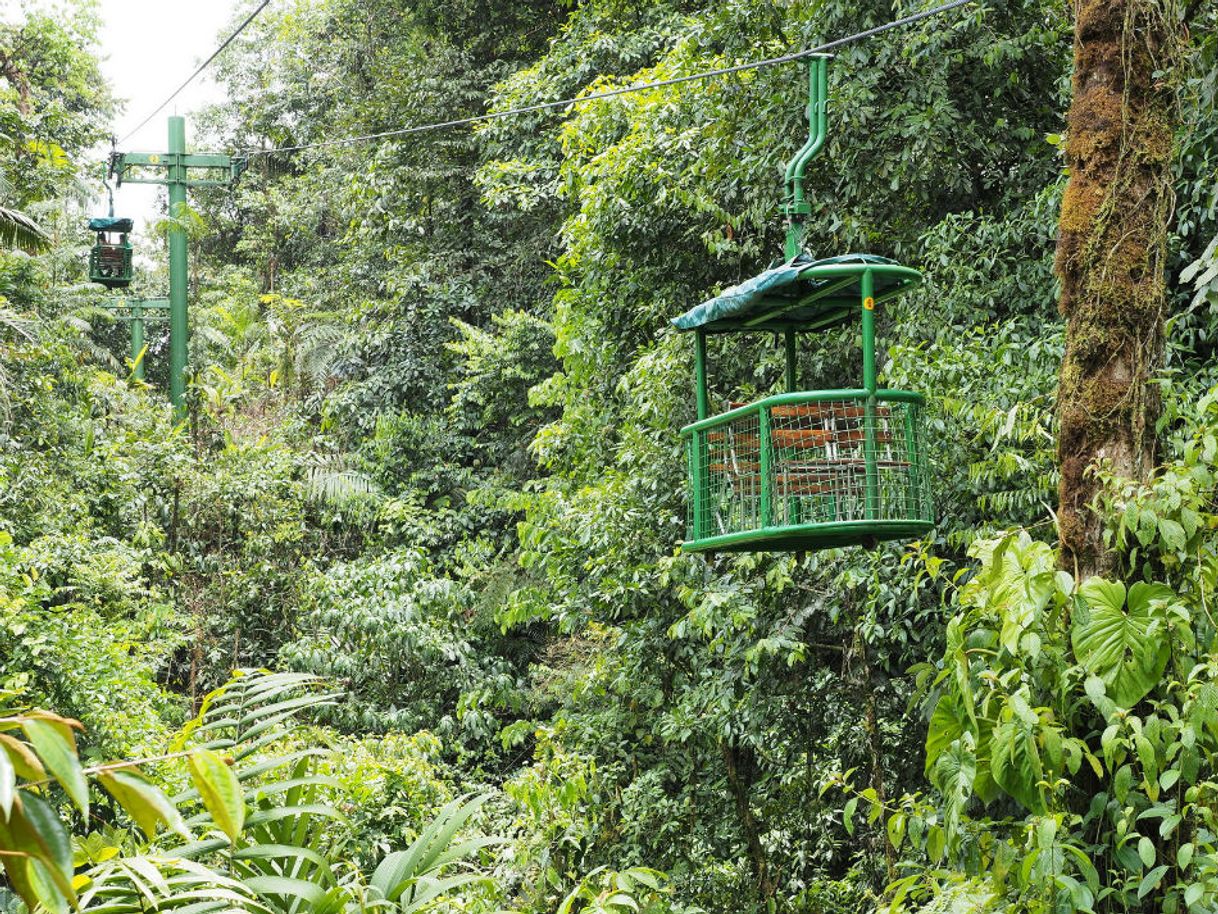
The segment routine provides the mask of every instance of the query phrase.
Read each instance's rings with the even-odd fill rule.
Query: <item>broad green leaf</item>
[[[72,886],[73,864],[71,844],[67,831],[49,804],[35,795],[22,791],[14,805],[7,823],[0,824],[0,843],[31,856],[27,858],[3,856],[5,868],[18,891],[25,897],[36,897],[50,908],[61,903],[45,890],[48,878],[54,885],[54,890],[71,904],[76,904],[75,892]]]
[[[23,792],[21,803],[26,822],[37,833],[39,842],[44,852],[37,854],[56,870],[66,879],[70,880],[74,870],[70,837],[62,822],[48,803],[34,794]]]
[[[47,775],[44,767],[36,755],[27,744],[8,734],[0,733],[0,748],[8,757],[18,775],[28,781],[38,781],[44,779]]]
[[[928,778],[934,783],[934,767],[964,732],[972,732],[975,762],[974,779],[972,789],[983,802],[990,803],[1002,793],[992,778],[991,765],[992,738],[994,723],[992,718],[977,716],[975,726],[952,693],[944,693],[936,703],[928,729],[925,747],[925,771]]]
[[[889,840],[895,850],[899,850],[903,842],[906,828],[906,817],[904,813],[898,812],[890,816],[887,825],[887,829]]]
[[[933,775],[937,762],[949,748],[968,728],[968,720],[954,695],[946,691],[936,701],[929,724],[925,745],[924,771],[927,777],[933,781]]]
[[[1138,735],[1135,739],[1135,748],[1143,770],[1144,782],[1151,797],[1152,801],[1157,801],[1158,785],[1158,769],[1157,758],[1154,748],[1144,735]]]
[[[1151,892],[1157,889],[1168,869],[1167,865],[1160,865],[1149,872],[1143,879],[1138,890],[1138,895],[1139,899],[1144,898]]]
[[[68,796],[87,819],[89,808],[88,789],[78,757],[71,725],[64,719],[46,715],[23,719],[22,727],[33,748],[37,753],[43,764],[63,787]]]
[[[1069,875],[1060,874],[1057,878],[1059,883],[1065,886],[1075,909],[1079,911],[1085,911],[1091,909],[1094,898],[1088,886],[1084,885]]]
[[[31,886],[40,903],[40,908],[49,914],[68,914],[70,909],[67,899],[59,887],[54,868],[40,859],[30,859],[28,863],[28,873]]]
[[[1118,802],[1124,803],[1129,791],[1133,784],[1133,769],[1128,765],[1122,765],[1117,771],[1113,780],[1113,792]]]
[[[1138,854],[1144,865],[1149,867],[1154,864],[1156,857],[1156,852],[1152,841],[1147,837],[1144,836],[1139,839],[1137,848]]]
[[[1151,608],[1152,601],[1172,599],[1173,592],[1164,585],[1137,583],[1130,588],[1127,609],[1125,588],[1122,583],[1093,578],[1083,584],[1081,591],[1086,606],[1076,612],[1072,621],[1071,639],[1076,659],[1088,673],[1098,676],[1105,684],[1107,695],[1120,707],[1129,709],[1143,698],[1161,679],[1170,655],[1170,646],[1165,625],[1150,631],[1155,615]]]
[[[1093,895],[1097,894],[1100,890],[1100,882],[1098,872],[1089,857],[1078,848],[1064,842],[1061,846],[1062,850],[1071,855],[1074,859],[1087,884]]]
[[[940,758],[934,769],[933,782],[944,797],[948,837],[955,845],[955,834],[972,793],[977,771],[977,765],[972,734],[965,732]]]
[[[1135,875],[1139,874],[1144,870],[1144,865],[1138,851],[1131,842],[1127,841],[1119,845],[1116,854],[1118,860],[1129,872]]]
[[[660,871],[644,867],[633,867],[625,871],[633,879],[654,890],[658,891],[665,877],[664,873]]]
[[[222,757],[210,750],[200,750],[187,757],[192,781],[214,823],[232,842],[236,841],[244,826],[245,814],[244,795],[236,775]]]
[[[1194,845],[1190,843],[1186,843],[1181,845],[1177,853],[1177,864],[1182,871],[1187,870],[1193,858],[1194,852]]]
[[[930,828],[927,833],[927,854],[932,861],[937,862],[941,860],[944,852],[946,841],[946,834],[943,826],[935,825]]]
[[[1164,542],[1174,550],[1184,550],[1188,541],[1183,525],[1171,519],[1164,518],[1159,520],[1159,532]]]
[[[189,840],[191,836],[179,812],[162,791],[133,769],[117,769],[102,772],[98,779],[102,785],[134,820],[143,832],[151,839],[155,836],[158,823],[163,823],[172,831]]]
[[[981,605],[1000,620],[999,643],[1012,654],[1018,654],[1023,633],[1036,625],[1058,586],[1052,550],[1046,544],[1032,541],[1026,531],[980,546],[976,554],[982,558],[982,567],[975,578],[962,591],[961,598],[964,605]]]
[[[843,812],[843,825],[848,835],[854,836],[854,825],[853,818],[858,802],[858,797],[851,797],[845,805]]]
[[[1115,703],[1108,697],[1105,682],[1098,676],[1092,674],[1087,677],[1084,684],[1084,690],[1089,698],[1106,720],[1110,719],[1117,708]],[[1114,727],[1113,732],[1116,732]]]
[[[998,725],[993,734],[992,767],[993,777],[1000,788],[1031,812],[1042,815],[1045,811],[1045,804],[1038,782],[1043,778],[1043,768],[1033,731],[1017,718]]]

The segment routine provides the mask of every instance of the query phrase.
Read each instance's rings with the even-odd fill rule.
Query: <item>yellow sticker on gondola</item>
[[[875,306],[875,301],[874,297],[868,296],[863,300],[863,305],[866,310],[874,310]]]
[[[152,154],[148,156],[149,163],[154,165],[159,164],[160,158],[158,154]]]

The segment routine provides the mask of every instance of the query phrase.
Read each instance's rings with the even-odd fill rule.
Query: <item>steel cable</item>
[[[264,149],[244,149],[241,153],[248,156],[269,155],[347,145],[487,122],[524,114],[566,107],[584,102],[603,99],[798,61],[819,54],[825,54],[837,48],[973,3],[978,0],[953,0],[947,3],[805,50],[781,56],[729,66],[643,84],[628,86],[570,98],[497,111],[451,120],[401,128],[314,143]]]

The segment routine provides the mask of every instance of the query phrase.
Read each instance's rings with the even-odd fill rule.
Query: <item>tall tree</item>
[[[1061,282],[1060,311],[1067,320],[1066,348],[1059,381],[1060,540],[1062,565],[1085,576],[1105,571],[1111,560],[1102,542],[1102,522],[1089,506],[1097,491],[1096,467],[1106,465],[1124,477],[1143,479],[1152,467],[1158,403],[1150,381],[1162,349],[1167,240],[1173,200],[1172,169],[1176,106],[1172,87],[1165,78],[1180,47],[1179,14],[1172,0],[1084,0],[1076,5],[1073,97],[1067,120],[1066,160],[1071,172],[1061,208],[1055,267]]]

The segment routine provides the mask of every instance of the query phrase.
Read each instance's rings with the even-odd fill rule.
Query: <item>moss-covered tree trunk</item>
[[[1066,347],[1059,383],[1060,538],[1062,566],[1083,576],[1103,572],[1111,566],[1099,519],[1089,507],[1097,491],[1096,467],[1105,466],[1124,477],[1145,478],[1154,461],[1154,426],[1159,406],[1150,380],[1162,350],[1167,229],[1173,202],[1171,174],[1175,112],[1174,96],[1162,73],[1169,71],[1177,46],[1173,0],[1079,0],[1076,9],[1073,97],[1067,120],[1066,158],[1070,172],[1061,210],[1055,267],[1061,282],[1060,311],[1067,320]]]
[[[734,746],[725,741],[721,746],[729,786],[735,803],[739,822],[755,877],[759,896],[762,902],[768,904],[774,898],[777,887],[772,875],[767,854],[761,839],[764,830],[752,809],[751,794],[756,772],[756,760],[751,749]]]

